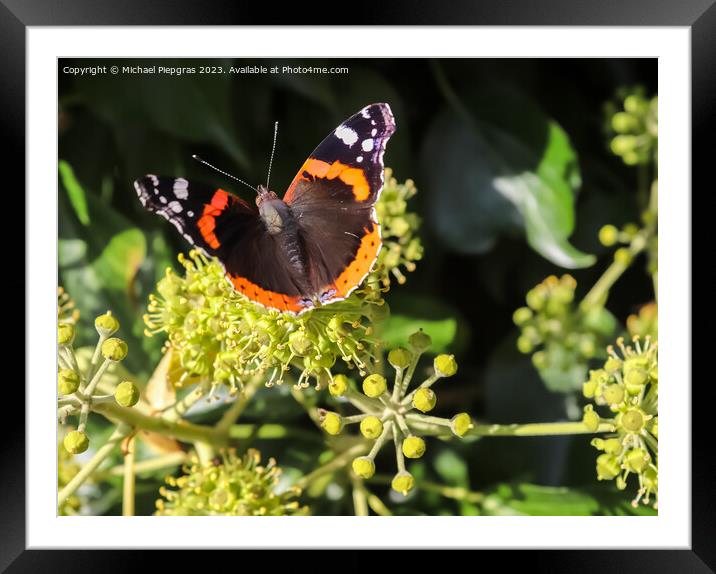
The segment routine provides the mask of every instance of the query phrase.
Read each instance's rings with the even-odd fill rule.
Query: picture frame
[[[714,148],[712,141],[713,108],[716,97],[712,60],[716,51],[716,9],[713,0],[648,3],[634,0],[607,6],[583,0],[570,3],[552,1],[532,2],[455,2],[447,8],[435,2],[399,2],[365,13],[345,17],[359,25],[519,26],[607,26],[688,27],[691,31],[692,127],[692,189],[709,189],[713,185],[706,175]],[[24,166],[26,159],[25,118],[34,112],[26,107],[26,34],[29,26],[250,26],[296,24],[292,7],[278,15],[266,7],[241,7],[232,2],[150,2],[123,4],[101,1],[71,0],[63,2],[61,10],[48,1],[1,0],[0,9],[0,56],[3,61],[3,131],[12,142],[5,154],[7,165]],[[529,563],[532,570],[556,572],[615,569],[660,572],[686,571],[703,572],[716,571],[716,522],[714,486],[716,471],[704,422],[709,420],[708,385],[692,385],[691,548],[687,549],[641,550],[558,550],[505,553],[500,557],[508,563]],[[57,551],[27,549],[25,533],[27,501],[23,421],[18,421],[9,430],[2,469],[2,547],[0,567],[12,572],[76,569],[79,563],[86,570],[119,563],[124,571],[141,560],[141,553],[114,559],[105,552],[85,553],[78,558],[79,550]],[[7,170],[8,189],[25,189],[25,170]],[[311,25],[340,26],[336,12],[318,10],[319,18]],[[25,218],[33,217],[29,199],[25,197]],[[26,348],[26,361],[32,360],[31,350]],[[689,365],[692,357],[682,357]]]

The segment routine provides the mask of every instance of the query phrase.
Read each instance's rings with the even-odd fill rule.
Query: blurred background
[[[657,60],[507,60],[183,60],[63,60],[58,66],[126,65],[187,67],[214,66],[347,67],[347,74],[224,74],[59,76],[59,281],[76,302],[88,334],[94,317],[110,308],[119,318],[131,350],[124,366],[139,379],[148,377],[159,359],[163,338],[143,336],[147,298],[168,265],[179,268],[175,255],[189,248],[171,225],[142,209],[131,183],[146,173],[181,176],[219,185],[249,199],[251,192],[190,159],[193,153],[253,184],[264,183],[275,120],[280,123],[271,187],[281,195],[310,151],[340,122],[369,103],[387,101],[396,115],[397,128],[384,158],[397,180],[414,179],[418,192],[409,208],[420,215],[424,256],[403,286],[395,283],[386,297],[393,313],[411,327],[425,326],[440,346],[458,357],[459,373],[440,387],[439,417],[467,410],[478,420],[504,424],[579,419],[581,379],[560,383],[543,380],[528,356],[517,352],[513,310],[525,305],[525,293],[550,274],[570,273],[577,281],[577,297],[582,297],[611,261],[611,253],[596,238],[604,224],[622,225],[639,218],[637,173],[609,151],[606,113],[620,88],[639,85],[650,95],[656,93]],[[437,443],[413,468],[413,473],[435,482],[489,492],[498,513],[575,514],[631,512],[630,495],[596,482],[593,450],[586,437],[494,438],[478,441]],[[619,324],[653,298],[651,280],[637,264],[626,273],[609,296],[608,308]],[[268,441],[254,446],[277,458],[288,474],[310,470],[321,455],[321,434],[309,432],[286,443]],[[246,414],[247,420],[294,422],[311,430],[311,422],[290,397],[270,389],[260,393]],[[427,490],[399,500],[386,489],[378,493],[395,503],[395,513],[472,514],[469,501],[453,502]],[[350,514],[350,500],[338,484],[322,484],[314,513]],[[138,488],[137,513],[152,513],[160,476]],[[94,513],[117,514],[118,496],[110,482],[98,494]]]

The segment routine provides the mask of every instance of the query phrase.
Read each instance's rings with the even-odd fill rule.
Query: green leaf
[[[469,254],[484,253],[492,248],[499,236],[522,232],[535,250],[551,262],[567,268],[587,267],[594,262],[594,257],[580,252],[567,241],[574,229],[574,198],[580,183],[576,155],[565,132],[532,102],[516,92],[498,88],[481,88],[479,92],[464,96],[465,108],[445,110],[437,118],[429,130],[423,155],[431,202],[430,219],[440,238],[454,250]]]
[[[132,228],[115,235],[106,246],[98,259],[93,262],[93,267],[105,288],[129,292],[133,281],[146,255],[146,243],[144,234],[138,229]]]
[[[90,224],[90,220],[86,196],[83,188],[77,179],[71,166],[65,160],[60,160],[58,165],[60,177],[64,188],[67,192],[70,202],[79,221],[86,226]]]
[[[529,484],[506,485],[502,484],[494,492],[487,496],[483,504],[483,508],[486,513],[492,515],[566,516],[598,514],[599,505],[596,499],[588,493],[563,487],[548,487]]]
[[[452,450],[445,449],[439,452],[433,463],[436,471],[444,481],[448,484],[465,488],[469,487],[469,475],[467,463]]]

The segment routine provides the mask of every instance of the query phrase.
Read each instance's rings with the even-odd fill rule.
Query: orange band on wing
[[[268,308],[272,308],[281,311],[288,311],[296,313],[303,311],[306,307],[300,303],[300,297],[296,296],[291,296],[263,289],[246,278],[236,275],[227,275],[235,289],[243,294],[251,300],[256,302]]]
[[[334,287],[339,297],[346,297],[351,290],[357,287],[370,270],[376,259],[381,245],[381,240],[379,231],[379,227],[376,223],[371,222],[372,228],[367,227],[363,230],[367,233],[362,237],[360,246],[354,258],[351,262],[343,271],[334,282]]]
[[[330,180],[337,178],[350,187],[354,196],[357,201],[366,201],[370,196],[371,192],[369,184],[362,169],[349,166],[338,161],[331,163],[309,158],[304,164],[289,188],[285,200],[289,200],[296,183],[303,178],[303,172],[315,177]]]
[[[197,224],[200,232],[203,238],[209,246],[216,249],[220,246],[220,242],[214,233],[216,225],[215,217],[218,217],[227,206],[229,201],[229,194],[225,191],[221,189],[217,189],[213,196],[209,204],[205,204],[203,213]]]

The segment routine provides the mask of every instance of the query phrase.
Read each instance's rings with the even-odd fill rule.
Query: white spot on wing
[[[375,127],[371,132],[371,136],[375,137],[377,134],[377,130]]]
[[[364,139],[361,145],[362,149],[366,152],[370,152],[373,148],[374,143],[372,139]]]
[[[178,201],[173,201],[168,204],[168,207],[175,213],[180,213],[183,209],[181,205]]]
[[[173,187],[173,191],[175,196],[179,199],[186,199],[188,196],[188,181],[183,178],[177,178],[174,182]]]
[[[350,147],[357,142],[358,138],[358,134],[352,129],[344,125],[340,125],[334,132],[336,136],[345,144]]]
[[[358,156],[356,159],[357,162],[360,163],[363,161],[363,157],[362,156]]]
[[[194,212],[190,210],[187,213],[188,216],[190,217],[194,217]]]

